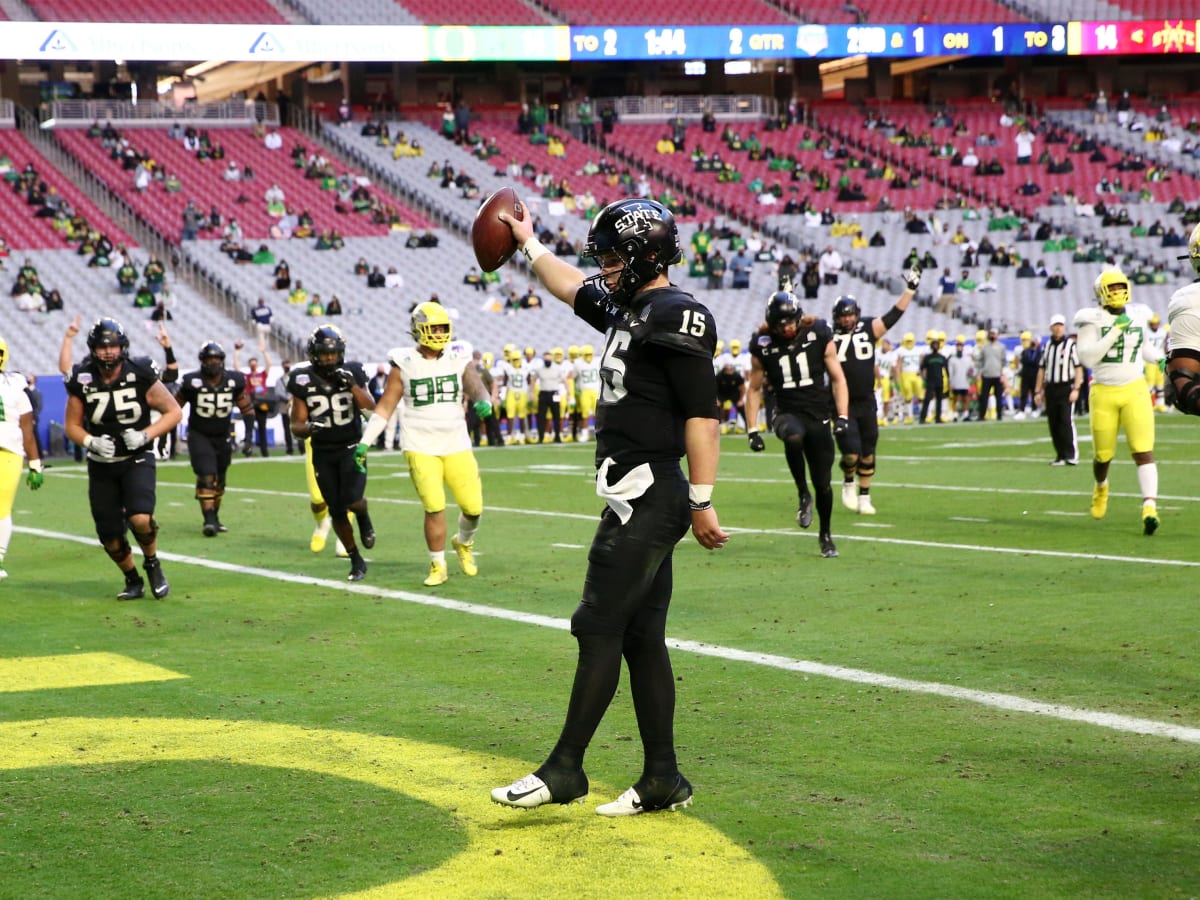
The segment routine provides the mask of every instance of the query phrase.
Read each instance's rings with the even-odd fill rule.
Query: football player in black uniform
[[[236,370],[227,370],[224,365],[226,354],[220,344],[210,341],[201,347],[198,355],[200,368],[183,376],[177,399],[181,406],[190,405],[188,424],[188,445],[191,464],[196,477],[196,498],[199,502],[203,519],[202,533],[210,538],[227,530],[218,517],[226,483],[226,473],[231,463],[231,420],[233,408],[237,407],[245,419],[253,418],[254,410],[247,393],[244,373]]]
[[[361,411],[373,411],[375,404],[367,388],[368,377],[360,362],[345,360],[345,340],[339,328],[328,324],[317,327],[310,336],[307,346],[309,365],[294,367],[288,375],[287,389],[294,399],[290,417],[294,437],[310,440],[313,464],[318,485],[329,510],[334,530],[349,554],[351,565],[348,581],[362,581],[368,568],[357,546],[348,513],[355,512],[363,547],[370,550],[375,544],[375,533],[368,513],[365,492],[367,476],[365,459],[356,461],[355,450],[363,434]]]
[[[644,753],[644,768],[636,783],[615,800],[596,808],[600,815],[621,816],[689,806],[693,789],[678,769],[674,743],[675,683],[665,639],[665,626],[672,589],[672,550],[689,528],[703,548],[718,549],[727,541],[711,502],[719,451],[719,419],[712,362],[717,336],[712,314],[692,297],[670,284],[666,271],[680,255],[675,217],[653,200],[629,199],[607,205],[593,221],[585,251],[602,269],[591,278],[549,251],[534,237],[529,217],[519,221],[501,214],[543,285],[586,323],[607,336],[600,365],[601,387],[596,415],[597,492],[607,503],[594,537],[580,603],[571,618],[571,630],[578,643],[578,660],[564,728],[546,762],[533,773],[490,793],[495,802],[520,808],[581,801],[589,790],[583,767],[584,754],[614,695],[624,655]],[[679,465],[686,453],[690,483]]]
[[[89,330],[87,341],[90,354],[65,377],[67,400],[64,433],[69,440],[87,449],[90,505],[99,541],[125,575],[125,585],[117,599],[130,600],[144,596],[144,582],[136,568],[125,530],[130,529],[144,554],[143,567],[155,598],[164,599],[170,590],[157,555],[157,524],[154,518],[156,494],[156,472],[152,441],[175,428],[181,419],[180,407],[160,379],[157,367],[148,357],[129,358],[129,340],[121,324],[112,318],[101,318]],[[162,414],[152,424],[151,410]]]
[[[775,393],[776,411],[770,425],[784,445],[785,457],[799,493],[798,525],[806,529],[812,522],[812,497],[807,488],[805,466],[806,461],[816,498],[821,556],[831,558],[839,555],[831,536],[832,491],[831,478],[835,449],[829,426],[831,413],[836,413],[835,434],[843,434],[848,428],[848,393],[832,330],[826,321],[802,314],[799,298],[789,291],[776,291],[767,303],[765,322],[751,340],[752,365],[746,399],[749,447],[759,453],[766,447],[757,425],[764,382]]]
[[[870,486],[875,470],[879,429],[875,387],[877,375],[876,344],[889,328],[893,327],[907,309],[919,287],[922,269],[916,264],[902,275],[906,289],[883,316],[863,319],[857,299],[849,295],[838,297],[831,311],[838,356],[846,379],[849,397],[849,428],[836,438],[841,454],[840,465],[843,475],[842,500],[845,507],[868,516],[877,513],[870,499]],[[855,487],[856,474],[858,478],[857,493]]]

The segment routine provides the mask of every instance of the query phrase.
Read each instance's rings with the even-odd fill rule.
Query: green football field
[[[37,494],[21,487],[0,606],[0,898],[397,896],[402,897],[1167,897],[1200,893],[1200,631],[1196,628],[1200,511],[1194,489],[1198,423],[1175,415],[1158,417],[1161,529],[1143,537],[1136,474],[1121,443],[1107,519],[1090,519],[1091,467],[1055,468],[1044,421],[887,428],[882,435],[872,518],[834,507],[838,560],[819,557],[815,531],[795,527],[796,496],[777,441],[751,455],[742,436],[725,437],[715,504],[732,540],[715,554],[686,539],[675,553],[675,590],[669,626],[678,692],[677,737],[681,767],[697,790],[690,810],[613,820],[593,814],[639,776],[642,751],[625,682],[587,755],[592,791],[585,804],[523,812],[492,805],[488,791],[535,769],[553,744],[562,722],[576,655],[566,624],[576,604],[600,503],[593,492],[591,444],[479,450],[487,509],[477,539],[479,577],[462,577],[451,555],[449,583],[428,590],[420,511],[400,453],[372,454],[368,492],[378,536],[366,582],[347,584],[348,562],[307,549],[312,524],[300,461],[284,457],[234,462],[222,514],[230,533],[204,539],[187,461],[159,465],[160,554],[173,589],[167,601],[116,602],[122,579],[94,539],[81,467],[56,463]],[[1081,458],[1091,456],[1082,419]]]

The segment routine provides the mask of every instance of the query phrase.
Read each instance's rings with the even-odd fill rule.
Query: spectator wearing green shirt
[[[971,276],[969,271],[965,269],[962,272],[961,277],[957,285],[957,290],[963,293],[971,293],[975,291],[977,284]]]

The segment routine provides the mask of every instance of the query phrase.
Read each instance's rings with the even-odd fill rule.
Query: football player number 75
[[[87,401],[94,405],[89,420],[94,424],[100,425],[104,415],[111,401],[114,408],[117,421],[122,424],[131,424],[137,421],[142,413],[142,407],[137,398],[136,388],[132,387],[115,389],[110,392],[102,391],[94,392],[87,395]]]

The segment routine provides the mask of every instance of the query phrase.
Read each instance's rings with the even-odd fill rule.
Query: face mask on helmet
[[[1200,223],[1197,223],[1191,233],[1188,244],[1188,255],[1185,257],[1177,257],[1180,259],[1188,259],[1190,262],[1196,275],[1200,278]]]
[[[585,255],[595,260],[604,271],[586,280],[605,291],[614,303],[628,304],[640,288],[656,279],[680,258],[677,226],[672,213],[659,203],[643,199],[629,199],[609,204],[598,215],[591,228],[584,250]]]
[[[122,325],[114,319],[102,318],[93,325],[88,334],[87,345],[89,350],[99,366],[106,370],[115,369],[128,355],[129,340]],[[99,352],[108,348],[119,348],[116,354]]]
[[[848,332],[855,326],[861,313],[859,306],[855,298],[851,296],[838,297],[833,307],[832,316],[835,326],[839,331]]]
[[[319,375],[327,376],[344,364],[345,340],[337,326],[325,325],[317,328],[310,336],[307,347],[308,357],[314,371]]]
[[[226,355],[222,347],[217,342],[210,342],[201,347],[199,358],[202,373],[209,377],[215,377],[223,371]]]
[[[440,353],[450,343],[452,330],[450,319],[444,307],[440,303],[426,302],[421,304],[413,311],[411,323],[411,335],[419,345]]]
[[[796,334],[802,314],[802,310],[799,299],[794,293],[783,291],[779,291],[772,295],[768,302],[765,317],[769,331],[776,336],[789,339]]]
[[[1120,314],[1130,299],[1130,285],[1126,276],[1120,271],[1116,269],[1107,269],[1097,277],[1094,287],[1096,297],[1099,303],[1107,310],[1116,314]]]

